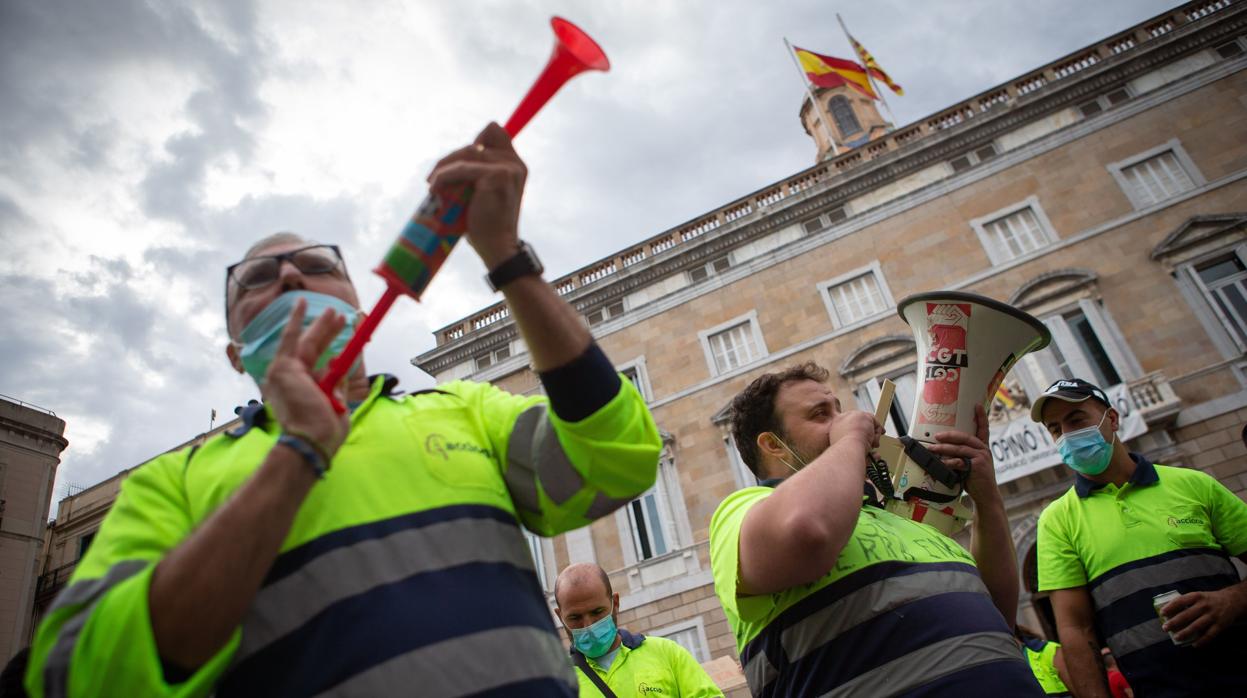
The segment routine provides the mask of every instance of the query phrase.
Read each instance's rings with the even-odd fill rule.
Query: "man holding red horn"
[[[256,379],[265,401],[243,411],[243,426],[200,445],[160,456],[130,474],[88,553],[38,629],[25,685],[34,696],[289,695],[576,695],[576,680],[555,629],[520,526],[545,537],[583,526],[642,494],[654,482],[661,437],[639,393],[617,374],[574,310],[541,278],[542,266],[516,233],[526,169],[501,126],[490,124],[474,143],[441,159],[430,176],[431,190],[470,185],[466,236],[505,298],[548,396],[518,397],[484,384],[457,381],[410,395],[395,393],[396,378],[367,375],[361,360],[338,386],[336,398],[351,409],[339,416],[317,384],[324,361],[344,344],[359,313],[358,297],[337,249],[285,233],[260,240],[227,274],[226,305],[230,362]]]

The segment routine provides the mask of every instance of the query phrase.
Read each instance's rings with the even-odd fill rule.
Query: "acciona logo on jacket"
[[[444,435],[437,433],[432,433],[426,438],[425,445],[426,453],[439,456],[444,460],[449,460],[450,452],[461,452],[474,453],[491,459],[493,455],[491,449],[469,442],[456,442],[448,441]]]
[[[638,691],[640,695],[657,694],[662,694],[663,692],[662,688],[658,686],[652,686],[642,681],[638,686]]]
[[[1202,519],[1194,517],[1182,518],[1177,518],[1171,515],[1167,520],[1168,525],[1172,527],[1177,527],[1181,525],[1204,525],[1206,522]]]

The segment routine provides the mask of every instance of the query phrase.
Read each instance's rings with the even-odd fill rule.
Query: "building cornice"
[[[1205,194],[1247,179],[1247,169],[1244,169],[1146,209],[1133,212],[1074,234],[1046,247],[1008,262],[979,271],[944,286],[945,290],[956,291],[970,289],[975,285],[1009,272],[1018,267],[1059,252],[1084,241],[1117,229],[1163,210],[1177,206]],[[876,318],[846,329],[838,329],[818,335],[770,353],[762,360],[704,380],[668,395],[655,398],[649,402],[650,409],[655,410],[684,398],[733,380],[769,365],[775,365],[792,356],[848,334],[858,332],[894,318],[891,313],[880,313]]]
[[[581,313],[611,302],[670,275],[715,258],[739,246],[838,207],[873,190],[995,140],[999,136],[1104,93],[1177,58],[1217,44],[1247,30],[1247,6],[1233,6],[1218,13],[1218,21],[1186,23],[1127,52],[1108,57],[1093,65],[1020,98],[1009,108],[983,111],[955,126],[932,133],[824,179],[810,189],[793,194],[772,205],[757,204],[749,214],[723,224],[700,237],[682,243],[679,249],[618,270],[604,280],[568,292],[565,297]],[[433,375],[519,336],[513,320],[507,319],[462,335],[412,359],[412,363]],[[791,182],[829,169],[830,160],[802,171],[780,183]],[[752,200],[778,185],[773,183],[717,210],[721,212]],[[553,281],[556,286],[600,265],[609,257]],[[704,214],[662,234],[673,235],[711,217]],[[475,314],[481,316],[501,306],[496,304]],[[600,329],[610,331],[616,323],[609,322]],[[928,186],[937,187],[949,181],[945,179]],[[453,324],[437,332],[440,337]],[[868,144],[853,152],[868,150]]]
[[[0,429],[19,437],[32,441],[41,446],[47,446],[56,450],[50,451],[28,449],[41,455],[55,457],[68,446],[68,441],[63,435],[19,421],[0,416]],[[21,448],[21,444],[9,444]]]

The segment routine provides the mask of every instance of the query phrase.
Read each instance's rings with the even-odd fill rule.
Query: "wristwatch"
[[[519,240],[519,251],[487,274],[486,280],[492,290],[497,291],[507,284],[521,277],[531,275],[539,275],[544,272],[544,268],[532,247],[527,242]]]

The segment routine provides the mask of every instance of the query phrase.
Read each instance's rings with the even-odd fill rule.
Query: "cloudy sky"
[[[531,169],[520,233],[536,246],[553,278],[812,165],[815,150],[795,116],[804,92],[781,38],[823,53],[851,57],[834,17],[836,10],[908,94],[890,101],[898,123],[906,124],[1175,5],[1164,0],[1001,2],[997,0],[877,0],[867,3],[745,1],[585,2],[198,2],[3,0],[0,14],[0,393],[49,408],[69,423],[55,498],[139,463],[207,428],[211,409],[224,416],[258,392],[248,378],[234,374],[224,357],[223,268],[261,235],[287,229],[342,246],[366,306],[383,290],[369,272],[424,193],[424,176],[441,154],[470,141],[486,121],[503,121],[547,59],[552,42],[547,18],[558,13],[580,24],[605,47],[614,69],[576,78],[523,133],[516,145]],[[455,252],[420,304],[402,298],[381,326],[366,355],[370,371],[395,372],[409,389],[432,381],[407,361],[435,344],[431,331],[490,303],[480,263],[466,246]]]

